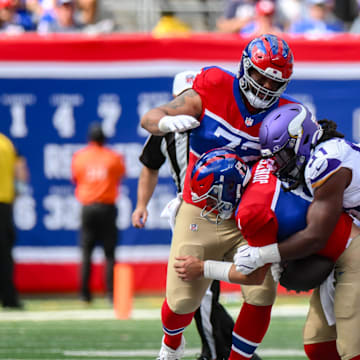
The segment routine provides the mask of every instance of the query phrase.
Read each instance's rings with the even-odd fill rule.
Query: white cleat
[[[182,336],[181,343],[179,347],[175,350],[167,346],[164,342],[164,338],[163,338],[161,347],[157,360],[180,360],[184,354],[185,348],[185,340],[184,336]]]

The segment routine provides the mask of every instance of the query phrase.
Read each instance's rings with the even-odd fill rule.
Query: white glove
[[[251,273],[258,268],[264,265],[264,264],[259,254],[259,247],[251,247],[248,245],[243,245],[237,249],[237,253],[234,256],[234,262],[236,266],[236,270],[246,275]]]
[[[158,124],[158,127],[160,131],[164,133],[173,132],[184,132],[191,129],[198,127],[200,123],[197,119],[191,116],[187,115],[177,115],[175,116],[165,116],[161,118]]]
[[[234,257],[234,262],[236,266],[236,270],[246,275],[251,273],[258,268],[263,266],[267,263],[275,263],[281,261],[279,250],[277,244],[266,245],[268,246],[258,247],[252,247],[248,245],[244,245],[238,248],[236,253]]]
[[[283,268],[278,261],[277,263],[273,263],[271,266],[271,273],[273,278],[275,282],[279,282],[281,275],[284,269]]]

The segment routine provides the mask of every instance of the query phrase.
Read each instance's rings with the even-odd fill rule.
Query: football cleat
[[[182,336],[181,343],[179,347],[175,350],[167,346],[164,342],[164,337],[162,341],[162,345],[157,360],[180,360],[184,354],[185,348],[185,340],[184,336]]]

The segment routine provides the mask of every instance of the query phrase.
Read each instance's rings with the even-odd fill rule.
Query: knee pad
[[[167,298],[167,301],[169,306],[172,311],[178,314],[187,314],[196,311],[197,309],[200,305],[201,300],[199,300],[193,297],[188,294],[183,293],[178,296],[171,296]]]

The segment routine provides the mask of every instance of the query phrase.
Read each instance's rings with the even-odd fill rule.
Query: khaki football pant
[[[211,260],[228,261],[233,262],[233,257],[238,247],[247,243],[246,242],[237,227],[234,219],[225,220],[220,224],[214,224],[205,219],[200,216],[201,209],[193,205],[188,204],[183,201],[176,216],[176,221],[171,246],[167,271],[167,278],[166,295],[168,304],[172,311],[178,314],[186,314],[195,311],[200,305],[202,299],[211,281],[203,278],[189,282],[179,279],[174,269],[175,257],[180,256],[191,255],[197,257],[202,260]],[[242,292],[246,302],[253,305],[263,306],[273,304],[276,294],[276,285],[269,270],[265,282],[260,286],[242,286]],[[215,222],[215,215],[208,216]]]
[[[360,322],[360,236],[356,236],[352,241],[350,245],[339,258],[335,265],[335,279],[336,277],[334,308],[335,311],[336,325],[330,327],[327,322],[321,306],[319,288],[313,291],[310,302],[310,307],[304,329],[304,344],[311,344],[336,340],[338,352],[342,360],[348,360],[360,354],[360,336],[359,336]]]

